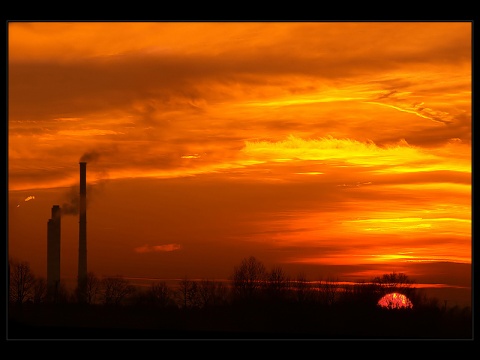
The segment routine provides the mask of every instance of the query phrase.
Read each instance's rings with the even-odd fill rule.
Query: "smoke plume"
[[[92,150],[92,151],[84,153],[81,157],[80,160],[80,162],[90,162],[95,161],[100,157],[100,153],[94,150]]]
[[[62,215],[78,215],[79,213],[80,202],[79,185],[75,185],[68,189],[67,193],[65,194],[63,203],[61,207]],[[92,150],[84,153],[80,158],[79,162],[94,162],[98,160],[103,153],[96,150]],[[103,177],[107,177],[106,172],[101,172],[97,169],[91,169],[90,167],[89,172],[90,176],[93,173],[97,175],[97,177],[100,173]],[[90,195],[95,192],[92,185],[87,184],[87,193]],[[92,197],[88,195],[87,200],[87,207]]]
[[[61,207],[62,215],[78,215],[79,211],[79,187],[71,187],[66,195],[67,200],[63,203]]]

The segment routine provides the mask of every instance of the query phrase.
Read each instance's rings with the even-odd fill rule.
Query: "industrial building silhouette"
[[[59,205],[52,205],[51,216],[47,223],[47,295],[49,300],[55,302],[59,296],[60,277],[60,273],[61,225],[61,209]],[[87,232],[86,223],[86,162],[80,162],[80,175],[79,228],[78,277],[77,279],[78,283],[78,302],[86,302],[87,282],[87,239],[86,232]]]
[[[86,222],[86,162],[80,162],[80,197],[79,220],[79,242],[78,265],[78,290],[79,302],[86,302],[87,282],[87,242],[86,229],[87,231]]]
[[[47,295],[49,299],[53,301],[57,299],[60,282],[60,256],[61,234],[61,210],[59,205],[54,205],[51,210],[51,217],[47,223]]]

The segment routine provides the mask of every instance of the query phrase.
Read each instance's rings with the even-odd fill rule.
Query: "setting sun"
[[[385,308],[390,309],[411,308],[414,306],[411,302],[405,295],[397,293],[392,293],[384,295],[378,302],[378,305]]]

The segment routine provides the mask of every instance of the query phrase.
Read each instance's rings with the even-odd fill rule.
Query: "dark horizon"
[[[279,267],[268,271],[258,259],[250,257],[234,268],[233,279],[226,287],[222,281],[181,279],[175,288],[162,281],[157,281],[141,290],[133,286],[129,280],[121,277],[99,278],[90,273],[87,294],[69,293],[64,289],[58,293],[58,297],[43,300],[33,293],[32,300],[15,298],[19,278],[15,275],[19,270],[26,274],[24,265],[12,262],[8,312],[8,339],[122,339],[126,338],[139,339],[238,339],[258,338],[265,339],[352,339],[471,339],[473,335],[472,309],[468,307],[449,307],[447,303],[427,296],[414,287],[412,281],[402,274],[386,274],[367,283],[347,285],[340,285],[326,281],[308,282],[304,278],[293,281]]]

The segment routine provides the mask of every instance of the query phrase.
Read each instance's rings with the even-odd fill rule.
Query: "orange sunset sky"
[[[67,281],[77,277],[79,160],[87,158],[87,230],[88,270],[100,276],[121,275],[125,277],[227,279],[244,258],[253,255],[269,268],[279,264],[292,278],[303,272],[312,280],[361,281],[392,272],[403,272],[416,282],[471,288],[472,238],[472,22],[8,22],[8,256],[29,262],[36,276],[46,276],[47,223],[53,204],[62,206],[61,275]]]

